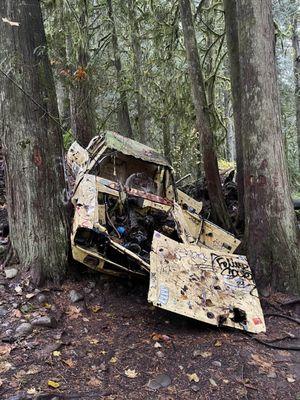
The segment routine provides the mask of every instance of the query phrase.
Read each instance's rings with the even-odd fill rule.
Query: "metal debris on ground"
[[[106,132],[105,134],[95,137],[85,149],[75,142],[69,149],[67,158],[69,167],[75,179],[72,201],[74,208],[74,214],[71,238],[72,252],[74,259],[95,270],[117,276],[128,274],[149,278],[150,282],[148,300],[158,307],[208,323],[219,326],[228,326],[257,333],[265,331],[264,319],[257,291],[250,268],[245,257],[234,253],[240,243],[239,239],[200,216],[202,203],[195,200],[183,192],[177,189],[173,170],[167,159],[151,148],[113,132]]]

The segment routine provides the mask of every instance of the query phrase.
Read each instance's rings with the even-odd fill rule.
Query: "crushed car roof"
[[[132,156],[142,160],[160,165],[166,166],[171,168],[171,166],[167,159],[161,154],[152,148],[138,142],[129,138],[122,136],[116,132],[108,131],[103,135],[99,136],[99,140],[105,140],[105,144],[109,149],[115,150],[126,155]]]

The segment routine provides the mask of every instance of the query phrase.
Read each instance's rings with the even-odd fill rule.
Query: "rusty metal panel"
[[[250,268],[244,256],[218,252],[202,247],[185,243],[179,243],[155,231],[150,260],[150,283],[148,295],[148,301],[161,308],[217,326],[227,326],[255,333],[265,332],[265,323],[257,291]]]
[[[231,253],[235,251],[241,242],[234,236],[228,232],[209,221],[205,219],[203,221],[201,233],[199,238],[199,242],[211,249]]]
[[[178,196],[178,203],[182,208],[186,209],[191,208],[195,210],[196,214],[199,214],[201,211],[204,203],[197,201],[185,193],[180,190],[177,190]]]

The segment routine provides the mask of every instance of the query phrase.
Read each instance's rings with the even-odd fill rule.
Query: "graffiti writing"
[[[248,280],[252,280],[253,278],[252,272],[251,272],[247,263],[242,260],[238,259],[235,259],[224,256],[218,255],[212,253],[212,260],[213,266],[221,269],[221,274],[224,275],[228,275],[232,277],[236,277],[243,278]]]

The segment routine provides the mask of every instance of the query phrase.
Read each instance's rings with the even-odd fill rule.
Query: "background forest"
[[[201,174],[201,160],[195,127],[195,114],[192,102],[183,37],[178,1],[144,1],[138,0],[120,1],[50,0],[43,2],[45,23],[51,63],[54,69],[60,113],[66,133],[65,142],[66,147],[72,142],[71,129],[76,133],[76,125],[81,126],[80,118],[84,119],[85,129],[98,132],[107,129],[116,130],[161,150],[172,162],[179,177],[191,172],[195,179]],[[222,167],[229,167],[226,163],[235,161],[234,129],[232,105],[230,90],[230,74],[226,40],[223,2],[215,0],[202,0],[193,2],[194,21],[209,107],[219,161]],[[280,91],[283,134],[293,192],[299,191],[299,163],[297,137],[299,130],[299,115],[296,123],[295,78],[294,64],[297,53],[298,18],[296,1],[276,0],[272,3],[276,28],[276,54]]]
[[[300,94],[299,3],[294,0],[0,0],[0,398],[10,400],[166,399],[170,400],[213,399],[300,399],[298,383],[300,338],[299,323],[300,263]],[[126,153],[126,145],[133,142],[112,133],[98,139],[86,150],[91,138],[109,129],[157,149],[169,159],[175,170],[175,177],[166,159],[146,148]],[[113,144],[107,143],[111,136],[120,138]],[[155,302],[149,294],[157,289]]]

